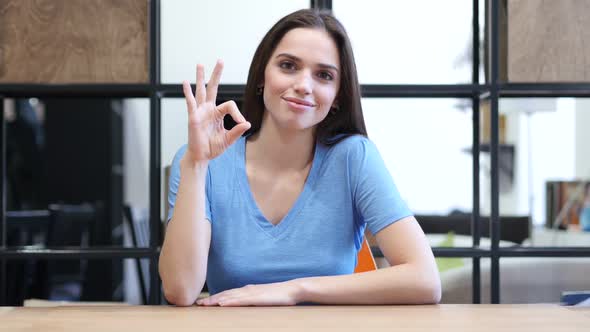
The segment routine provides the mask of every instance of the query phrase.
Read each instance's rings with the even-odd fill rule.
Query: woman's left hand
[[[250,285],[225,291],[206,298],[201,299],[196,302],[198,305],[211,306],[285,306],[296,305],[299,288],[294,281],[286,281],[288,282],[254,285]]]

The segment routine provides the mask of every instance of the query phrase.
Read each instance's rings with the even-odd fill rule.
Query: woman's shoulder
[[[370,139],[363,135],[355,134],[343,138],[333,145],[329,146],[329,150],[333,153],[357,156],[365,154],[369,150],[375,149],[375,145]]]

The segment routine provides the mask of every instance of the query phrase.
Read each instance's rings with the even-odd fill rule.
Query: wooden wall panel
[[[510,82],[590,82],[590,0],[508,0],[508,78]]]
[[[0,0],[0,83],[148,83],[148,0]]]

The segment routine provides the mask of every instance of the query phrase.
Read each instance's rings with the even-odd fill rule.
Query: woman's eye
[[[322,79],[327,80],[333,80],[333,76],[328,72],[321,72],[317,75]]]
[[[294,64],[290,62],[281,62],[279,65],[280,67],[284,69],[291,70],[295,68]]]

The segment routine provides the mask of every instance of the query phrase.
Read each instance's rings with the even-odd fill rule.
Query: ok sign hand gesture
[[[185,158],[189,158],[191,162],[201,162],[213,159],[221,154],[232,144],[246,131],[250,128],[251,124],[243,117],[234,101],[229,101],[219,105],[215,105],[218,87],[223,67],[223,63],[218,59],[207,87],[205,87],[204,78],[204,67],[200,63],[197,66],[196,89],[194,97],[188,80],[183,82],[183,90],[187,105],[188,115],[188,146]],[[223,119],[226,114],[229,114],[237,124],[229,131],[224,128],[223,123]]]

